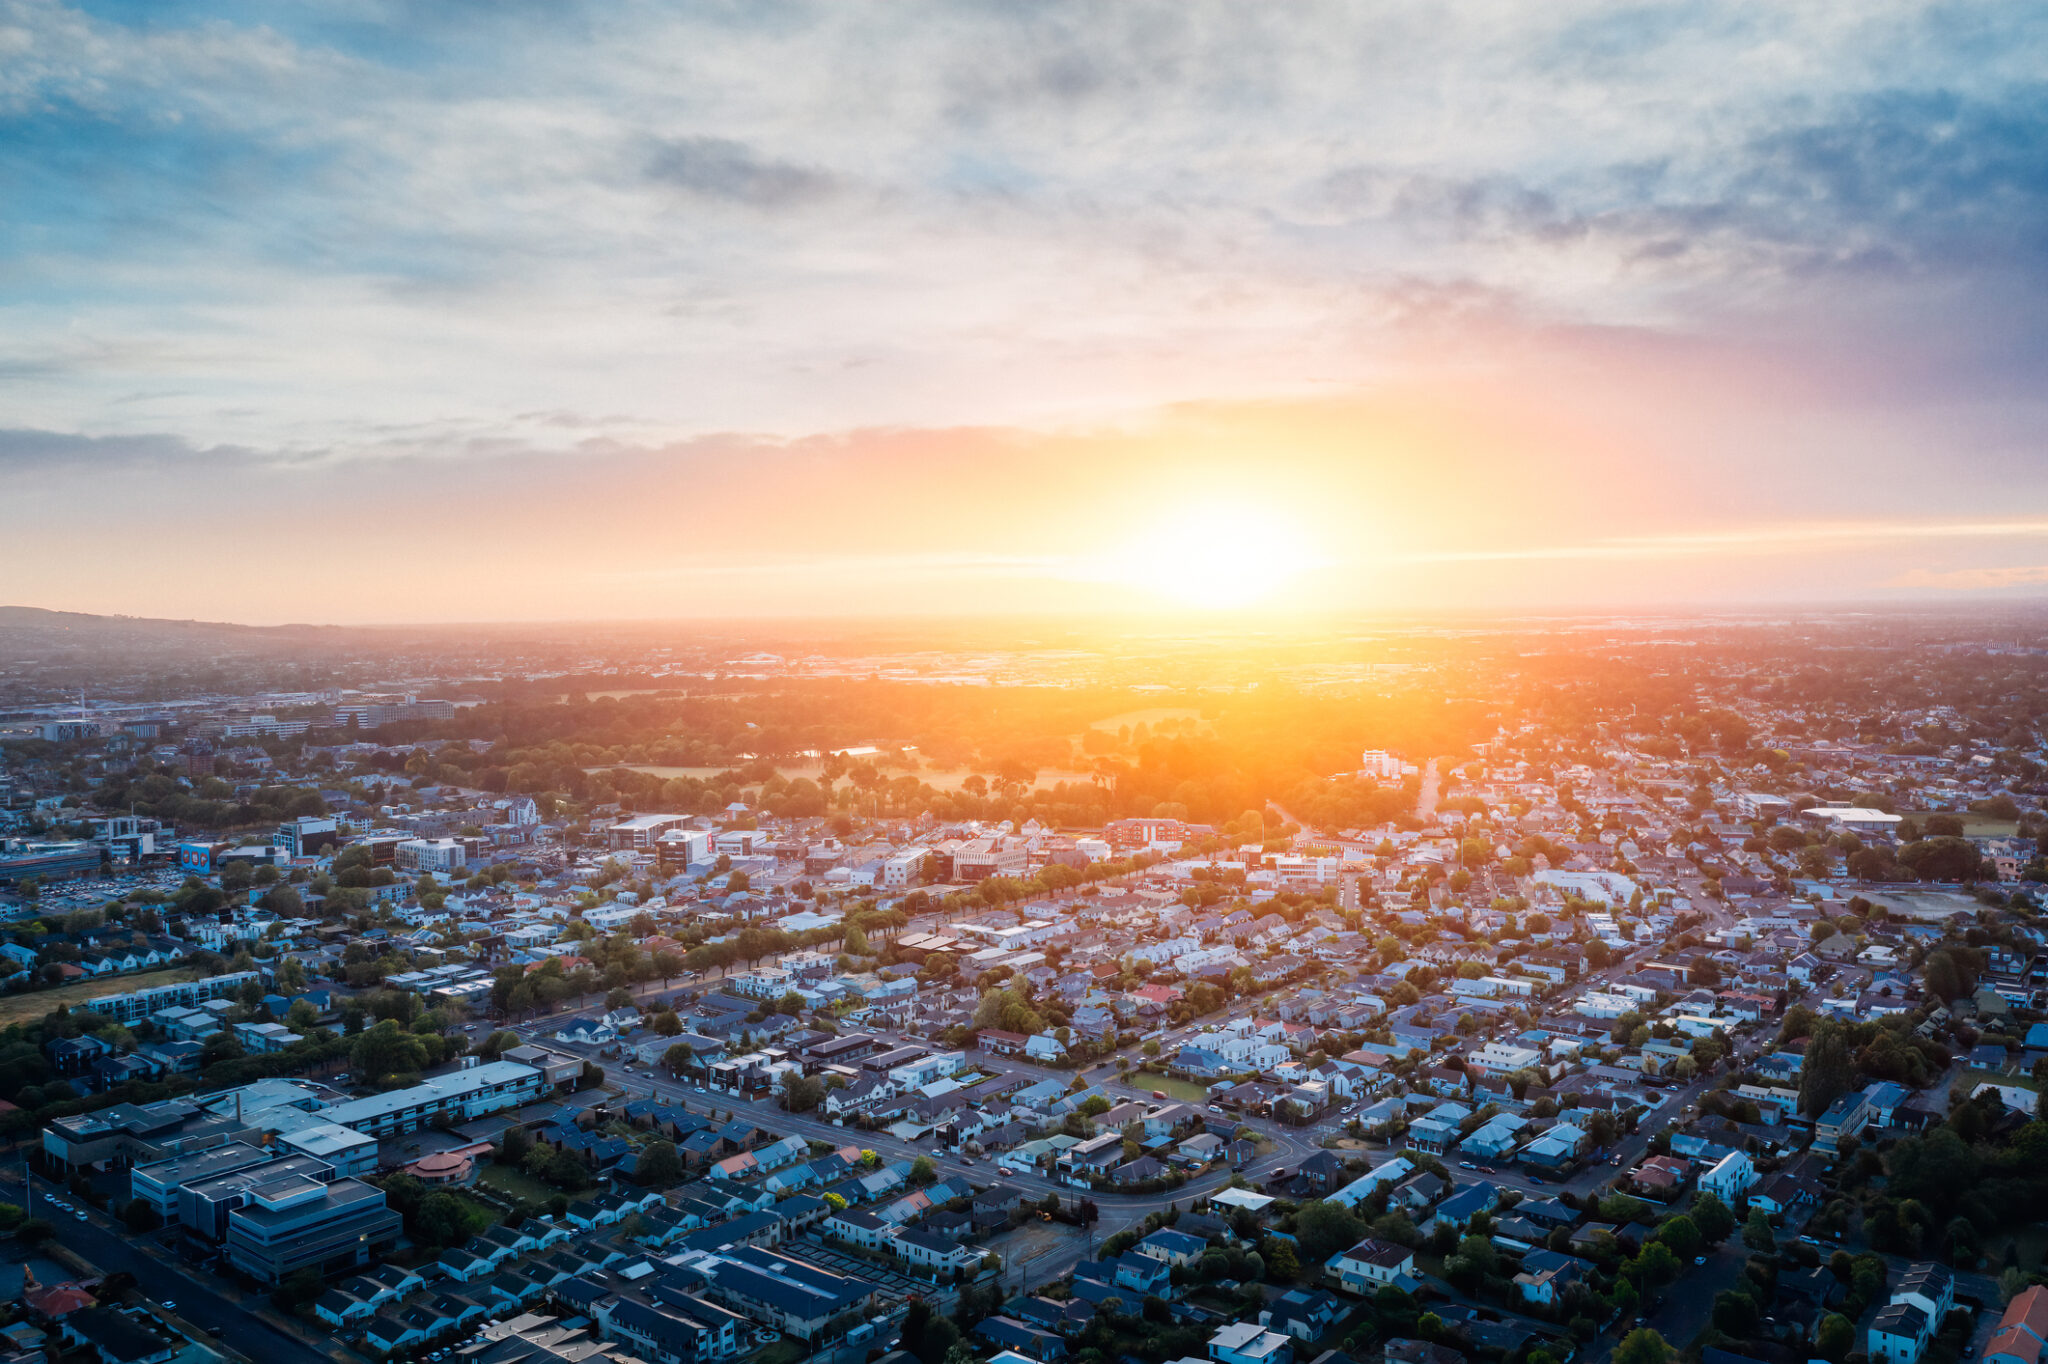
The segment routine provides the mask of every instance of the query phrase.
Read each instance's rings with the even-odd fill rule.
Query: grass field
[[[0,1027],[37,1020],[59,1007],[76,1008],[92,998],[201,979],[210,973],[200,968],[183,966],[74,983],[52,989],[0,996]]]
[[[557,1191],[550,1186],[518,1169],[492,1162],[484,1165],[478,1176],[479,1182],[497,1193],[517,1201],[546,1205]]]
[[[1154,707],[1123,712],[1092,723],[1089,728],[1114,733],[1124,726],[1135,727],[1141,723],[1155,729],[1163,720],[1193,719],[1199,722],[1201,717],[1198,709],[1186,707]]]
[[[2039,1093],[2040,1087],[2029,1074],[2023,1071],[2011,1075],[1978,1069],[1972,1069],[1965,1072],[1963,1080],[1967,1087],[1974,1089],[1976,1085],[1986,1083]]]
[[[799,1342],[784,1336],[771,1343],[752,1356],[748,1364],[796,1364],[808,1355],[809,1350]]]
[[[1866,897],[1873,903],[1882,905],[1894,917],[1938,922],[1957,912],[1974,914],[1979,907],[1975,897],[1954,891],[1929,890],[1903,892],[1867,893]]]
[[[1209,1091],[1208,1087],[1193,1081],[1168,1076],[1133,1072],[1129,1078],[1129,1084],[1143,1091],[1157,1090],[1166,1093],[1169,1097],[1186,1102],[1206,1103]]]

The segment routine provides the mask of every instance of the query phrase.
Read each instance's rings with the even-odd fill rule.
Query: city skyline
[[[2048,586],[2048,461],[2042,460],[2044,23],[2020,9],[1964,13],[1933,5],[1436,7],[966,6],[716,8],[18,4],[1,8],[0,273],[0,495],[9,506],[5,601],[54,609],[263,623],[788,616],[1497,611],[2020,598]]]

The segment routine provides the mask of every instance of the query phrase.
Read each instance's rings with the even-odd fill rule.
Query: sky
[[[0,3],[0,603],[265,623],[789,615],[1463,611],[2037,597],[2048,585],[2048,9],[2016,3],[1494,3],[664,3],[485,0]]]

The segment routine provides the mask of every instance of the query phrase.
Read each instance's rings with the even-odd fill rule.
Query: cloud
[[[51,470],[95,474],[110,469],[173,467],[218,470],[259,460],[259,455],[251,449],[228,446],[196,447],[180,437],[160,433],[97,437],[30,429],[0,429],[0,476],[29,474]],[[278,455],[278,462],[287,462],[295,457]]]
[[[1887,585],[1898,588],[1927,589],[1956,592],[1989,591],[2048,585],[2048,564],[1951,570],[1913,569],[1894,577]]]
[[[389,4],[251,9],[192,0],[134,9],[0,1],[0,319],[12,433],[0,442],[14,497],[70,468],[228,470],[281,486],[352,464],[369,484],[459,471],[567,507],[578,481],[644,473],[651,506],[676,468],[725,489],[802,472],[881,524],[897,504],[943,524],[1022,506],[1057,529],[1061,513],[1178,486],[1163,429],[1211,480],[1279,477],[1297,500],[1364,527],[1397,510],[1433,534],[1379,534],[1392,553],[1489,552],[1500,563],[1567,566],[1775,557],[1791,540],[1707,538],[1720,526],[1979,524],[2046,514],[2048,278],[2048,18],[2022,7],[1565,4],[1257,7],[1200,0],[709,7]],[[763,504],[734,497],[724,513],[743,532]],[[104,488],[99,509],[145,502],[126,485]],[[1202,427],[1190,409],[1263,413]]]
[[[743,143],[723,138],[693,137],[669,140],[659,145],[648,160],[647,173],[651,179],[692,195],[715,200],[726,200],[761,209],[791,208],[828,199],[842,188],[837,177],[815,168],[764,158]]]
[[[1829,546],[1894,544],[1900,542],[1942,540],[2048,539],[2048,518],[1999,521],[1953,522],[1809,522],[1613,538],[1599,542],[1516,548],[1495,547],[1433,550],[1407,556],[1411,562],[1504,562],[1550,560],[1642,560],[1685,557],[1772,554],[1811,554]],[[1901,585],[1931,585],[1901,581]]]

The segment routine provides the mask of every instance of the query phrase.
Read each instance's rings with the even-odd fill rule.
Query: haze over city
[[[1235,0],[0,0],[0,1364],[2048,1364],[2048,8],[1940,0]]]

